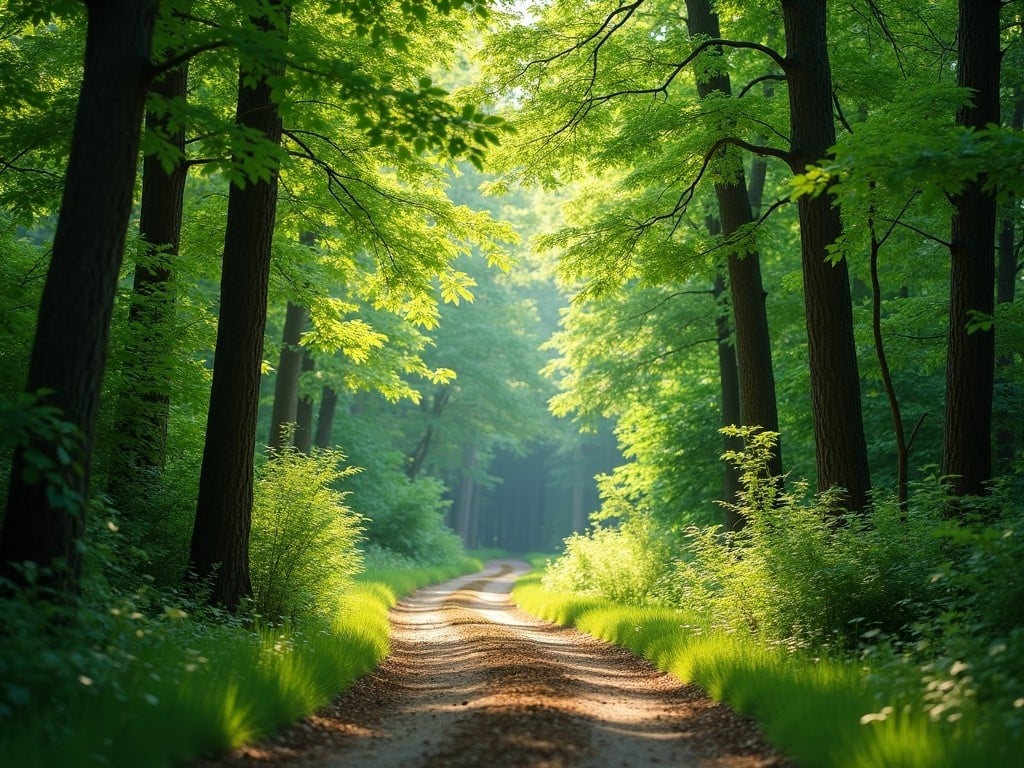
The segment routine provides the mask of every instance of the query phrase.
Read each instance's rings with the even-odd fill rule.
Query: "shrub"
[[[444,514],[450,502],[443,498],[444,484],[435,478],[425,476],[410,480],[399,470],[376,463],[373,474],[368,473],[355,476],[346,484],[353,492],[353,504],[364,517],[366,528],[365,534],[368,543],[403,556],[413,563],[426,566],[456,562],[462,557],[462,543],[460,538],[446,526]]]
[[[344,504],[346,494],[331,487],[335,482],[357,472],[353,468],[341,469],[340,464],[344,457],[336,451],[320,451],[308,456],[289,448],[274,454],[261,469],[255,488],[250,556],[256,613],[268,619],[295,619],[305,615],[329,615],[335,610],[341,597],[363,565],[357,544],[361,531],[361,519]]]
[[[621,603],[639,605],[649,602],[655,594],[668,557],[668,548],[654,535],[651,524],[644,518],[636,516],[611,527],[596,523],[586,534],[574,534],[565,540],[565,549],[562,556],[548,564],[543,581],[544,588],[554,591],[597,595]]]
[[[799,500],[805,489],[797,484],[789,494],[782,494],[776,481],[765,477],[766,458],[775,438],[774,434],[741,432],[748,445],[745,453],[726,455],[738,465],[744,485],[738,510],[748,522],[740,532],[722,535],[715,529],[689,529],[691,558],[676,563],[675,598],[688,604],[704,604],[726,627],[757,632],[768,640],[806,645],[826,645],[849,649],[878,634],[908,636],[917,617],[940,609],[945,594],[930,578],[944,559],[943,546],[933,533],[942,513],[929,502],[903,510],[892,500],[876,499],[871,511],[852,516],[841,511],[839,495],[827,492],[808,504]]]

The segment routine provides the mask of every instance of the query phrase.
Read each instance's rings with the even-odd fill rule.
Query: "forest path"
[[[523,561],[491,561],[485,571],[422,589],[399,602],[392,612],[392,653],[385,662],[326,708],[287,729],[270,741],[246,747],[220,760],[200,762],[201,768],[236,768],[240,766],[318,766],[322,768],[611,768],[653,766],[711,766],[725,768],[763,768],[787,764],[763,742],[754,724],[709,699],[699,688],[684,684],[624,650],[581,633],[534,619],[513,607],[509,595],[514,580],[528,569]]]

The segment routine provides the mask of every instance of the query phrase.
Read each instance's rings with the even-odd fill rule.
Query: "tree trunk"
[[[313,436],[313,418],[314,404],[313,399],[309,394],[301,395],[301,374],[300,376],[300,393],[297,404],[296,413],[296,425],[294,439],[294,444],[297,450],[304,454],[309,454],[312,448]],[[305,374],[313,371],[315,367],[315,360],[310,354],[308,349],[303,348],[301,354],[301,373]]]
[[[954,209],[951,225],[951,261],[948,351],[946,373],[946,398],[942,469],[944,475],[951,477],[953,493],[958,496],[983,494],[991,477],[992,455],[992,412],[994,369],[994,328],[970,329],[977,312],[983,319],[993,314],[996,205],[994,196],[982,189],[984,178],[968,183],[953,199]],[[972,91],[972,103],[957,110],[957,125],[977,129],[999,123],[1000,25],[1000,0],[959,0],[958,49],[958,85]]]
[[[475,482],[473,478],[478,458],[478,452],[475,444],[469,443],[464,448],[461,467],[462,471],[456,495],[454,506],[454,530],[460,536],[467,547],[473,546],[472,535],[472,516],[473,500],[475,492]]]
[[[165,463],[170,400],[170,384],[166,364],[160,364],[174,347],[173,328],[174,298],[170,284],[172,261],[179,251],[187,168],[184,160],[168,173],[157,156],[150,155],[144,158],[139,233],[148,252],[136,262],[128,321],[128,338],[124,366],[125,388],[120,397],[115,430],[115,449],[112,453],[109,487],[114,496],[130,492],[130,479],[138,472],[161,470]],[[154,83],[151,92],[164,98],[183,101],[187,94],[187,64],[170,70]],[[183,125],[173,132],[167,115],[147,112],[146,131],[162,131],[184,158],[185,134]]]
[[[332,442],[333,426],[338,397],[336,391],[329,386],[324,386],[322,390],[315,440],[315,444],[318,448],[325,449],[330,446]]]
[[[728,314],[724,309],[716,316],[716,324],[721,396],[721,418],[723,426],[734,426],[741,424],[740,385],[736,354],[731,342]],[[726,503],[724,521],[726,530],[737,531],[743,527],[745,519],[737,508],[741,488],[738,469],[732,461],[724,461],[722,500]],[[743,449],[742,441],[738,437],[724,436],[723,449],[727,451],[739,451]],[[725,290],[724,279],[719,275],[715,278],[714,295],[717,300]]]
[[[830,264],[828,248],[835,243],[841,232],[840,216],[827,193],[815,197],[801,196],[798,205],[811,391],[819,491],[837,488],[845,490],[844,507],[853,512],[863,511],[869,503],[870,479],[863,422],[848,272],[846,261]],[[827,44],[825,0],[782,0],[787,49],[786,68],[790,98],[791,134],[791,165],[795,173],[802,173],[808,165],[822,161],[836,140],[832,111],[832,86]]]
[[[585,505],[585,487],[586,479],[584,450],[579,436],[573,448],[571,465],[572,479],[571,506],[571,524],[573,532],[582,532],[586,530],[588,525],[588,517]]]
[[[28,370],[26,391],[39,394],[80,431],[80,449],[66,462],[51,436],[37,436],[31,445],[19,447],[14,456],[4,521],[0,534],[0,575],[22,583],[19,564],[30,560],[42,568],[40,582],[62,596],[78,591],[90,464],[111,317],[134,189],[140,132],[151,65],[151,45],[156,0],[86,0],[88,15],[83,76],[65,180],[63,197]],[[56,485],[25,476],[27,461],[41,455],[49,458],[59,479]]]
[[[301,334],[305,327],[307,315],[306,308],[288,301],[273,401],[268,447],[273,451],[280,449],[290,443],[297,421],[297,411],[300,371],[303,353],[299,345]]]
[[[276,169],[266,179],[230,186],[222,270],[221,300],[211,396],[195,520],[191,544],[189,570],[196,579],[210,581],[210,600],[233,611],[251,592],[248,553],[253,494],[253,460],[272,242],[278,185]],[[278,106],[274,101],[267,75],[262,75],[251,85],[252,75],[243,68],[240,72],[236,122],[261,133],[269,142],[280,143],[282,129]],[[253,22],[269,35],[286,34],[287,21],[276,27],[272,19],[263,17]],[[280,2],[270,2],[271,9],[280,8]]]
[[[741,406],[739,417],[731,423],[757,427],[774,432],[779,432],[776,394],[771,354],[771,348],[759,256],[755,251],[742,254],[729,253],[728,264],[735,336],[735,352],[728,350],[736,359],[733,368],[738,365]],[[754,219],[742,168],[733,184],[716,184],[715,188],[723,236],[727,239]],[[721,37],[718,19],[707,0],[687,0],[689,34],[717,38]],[[698,93],[702,100],[714,92],[731,95],[731,82],[727,74],[721,74],[697,83]],[[767,469],[771,477],[782,478],[781,444],[777,443]]]
[[[415,479],[425,464],[435,433],[435,424],[446,406],[452,389],[449,385],[443,385],[438,388],[433,398],[428,418],[428,425],[423,436],[409,457],[406,473],[410,480]]]
[[[1012,210],[1005,217],[1000,228],[998,244],[997,291],[996,304],[1012,303],[1015,299],[1016,282],[1020,266],[1018,262],[1017,239],[1017,230]],[[1003,467],[1010,467],[1016,453],[1017,439],[1012,429],[1001,427],[996,429],[995,442],[996,457]],[[1014,89],[1014,106],[1010,126],[1017,131],[1024,129],[1024,91],[1019,86]],[[996,361],[997,373],[1004,370],[1012,364],[1012,356],[1002,356]],[[1015,201],[1014,210],[1020,202]]]

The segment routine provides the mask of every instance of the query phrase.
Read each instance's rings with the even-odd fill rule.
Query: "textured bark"
[[[841,233],[840,217],[828,194],[800,198],[798,206],[801,235],[801,251],[818,485],[820,491],[837,488],[845,490],[845,507],[851,511],[863,511],[869,503],[870,479],[864,431],[848,272],[845,260],[833,265],[828,260],[828,250]],[[803,172],[807,165],[821,161],[836,140],[832,111],[832,87],[827,45],[825,0],[783,0],[782,5],[787,47],[786,69],[790,98],[791,136],[791,162],[794,172]]]
[[[291,442],[290,438],[297,422],[297,410],[300,373],[303,355],[299,342],[306,323],[307,313],[306,308],[288,301],[273,400],[268,447],[273,450],[280,449]]]
[[[324,386],[322,390],[314,444],[319,448],[328,448],[332,443],[333,426],[338,397],[336,391],[328,386]]]
[[[253,493],[253,461],[272,243],[278,186],[276,170],[268,179],[230,187],[224,246],[219,320],[214,362],[214,371],[195,522],[192,535],[189,568],[192,577],[210,582],[210,600],[233,611],[251,592],[248,555]],[[246,86],[248,72],[240,71],[236,122],[261,132],[270,142],[280,143],[282,129],[278,109],[265,76]],[[278,34],[266,17],[255,22],[269,34]]]
[[[85,1],[88,13],[84,69],[59,216],[29,364],[26,388],[29,393],[46,392],[43,401],[62,410],[63,417],[81,430],[81,445],[73,462],[62,462],[55,443],[40,438],[26,449],[51,457],[65,489],[83,500],[68,507],[53,503],[60,490],[45,482],[30,482],[25,478],[26,447],[15,452],[4,520],[0,535],[0,575],[20,581],[17,565],[29,560],[44,568],[57,567],[58,572],[41,574],[42,582],[60,594],[74,593],[78,587],[91,455],[111,317],[133,195],[146,90],[151,73],[151,43],[156,4],[154,0]]]
[[[951,488],[956,496],[985,494],[992,468],[992,412],[994,369],[994,329],[969,331],[973,312],[990,317],[993,311],[996,205],[993,195],[983,190],[984,178],[970,183],[954,197],[950,244],[951,260],[949,330],[946,375],[946,397],[942,468],[943,474],[951,477]],[[1000,0],[960,0],[958,32],[958,85],[972,90],[972,103],[957,110],[957,125],[978,129],[999,121]]]
[[[115,431],[115,449],[111,456],[110,488],[116,500],[119,493],[130,492],[129,482],[135,473],[162,469],[165,462],[170,400],[170,383],[166,367],[152,364],[166,357],[174,342],[171,324],[174,313],[174,297],[170,286],[172,261],[179,251],[187,170],[184,161],[167,173],[157,156],[151,155],[144,158],[139,233],[150,252],[135,266],[128,326],[128,338],[123,374],[127,383],[119,401]],[[152,85],[151,92],[167,99],[185,100],[187,91],[187,65],[167,72]],[[172,131],[167,115],[148,112],[145,121],[147,131],[161,130],[184,157],[185,148],[184,126]]]
[[[1012,303],[1015,299],[1017,277],[1021,266],[1018,261],[1017,241],[1018,233],[1012,213],[1004,219],[1000,228],[998,243],[997,287],[996,304]],[[995,438],[996,458],[1005,467],[1010,466],[1017,452],[1017,437],[1012,429],[997,426]],[[1024,91],[1019,86],[1014,89],[1014,108],[1010,123],[1011,127],[1020,132],[1024,127]],[[1012,356],[1001,356],[996,362],[996,375],[998,380],[1000,371],[1012,365]]]
[[[735,351],[732,345],[727,311],[721,311],[716,318],[716,325],[720,380],[721,416],[723,426],[733,426],[741,423],[740,389],[739,374]],[[722,500],[726,503],[724,519],[726,530],[736,531],[742,528],[745,522],[744,518],[735,507],[739,502],[740,482],[738,469],[733,462],[724,461]],[[723,447],[724,451],[738,451],[743,449],[742,442],[738,437],[725,436]],[[724,279],[717,275],[714,287],[714,294],[717,299],[725,290]]]
[[[737,420],[728,423],[760,427],[765,430],[779,432],[776,394],[764,291],[758,252],[749,252],[742,254],[729,254],[728,269],[735,337],[735,356],[738,369],[741,406]],[[715,184],[722,233],[727,238],[754,220],[744,174],[741,170],[734,184]],[[717,38],[721,37],[717,14],[713,13],[709,0],[687,0],[689,34]],[[720,74],[697,83],[698,93],[702,99],[715,92],[731,94],[731,82],[727,74]],[[781,447],[777,444],[769,464],[768,473],[773,477],[782,477]]]

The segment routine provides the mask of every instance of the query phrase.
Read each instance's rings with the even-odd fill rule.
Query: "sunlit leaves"
[[[795,175],[787,181],[791,188],[790,199],[794,201],[802,197],[816,197],[825,191],[832,179],[832,174],[823,168],[811,166],[804,173]]]
[[[474,279],[462,271],[452,271],[440,275],[438,279],[442,298],[444,302],[457,305],[463,300],[473,302],[473,295],[470,290],[477,283]]]

